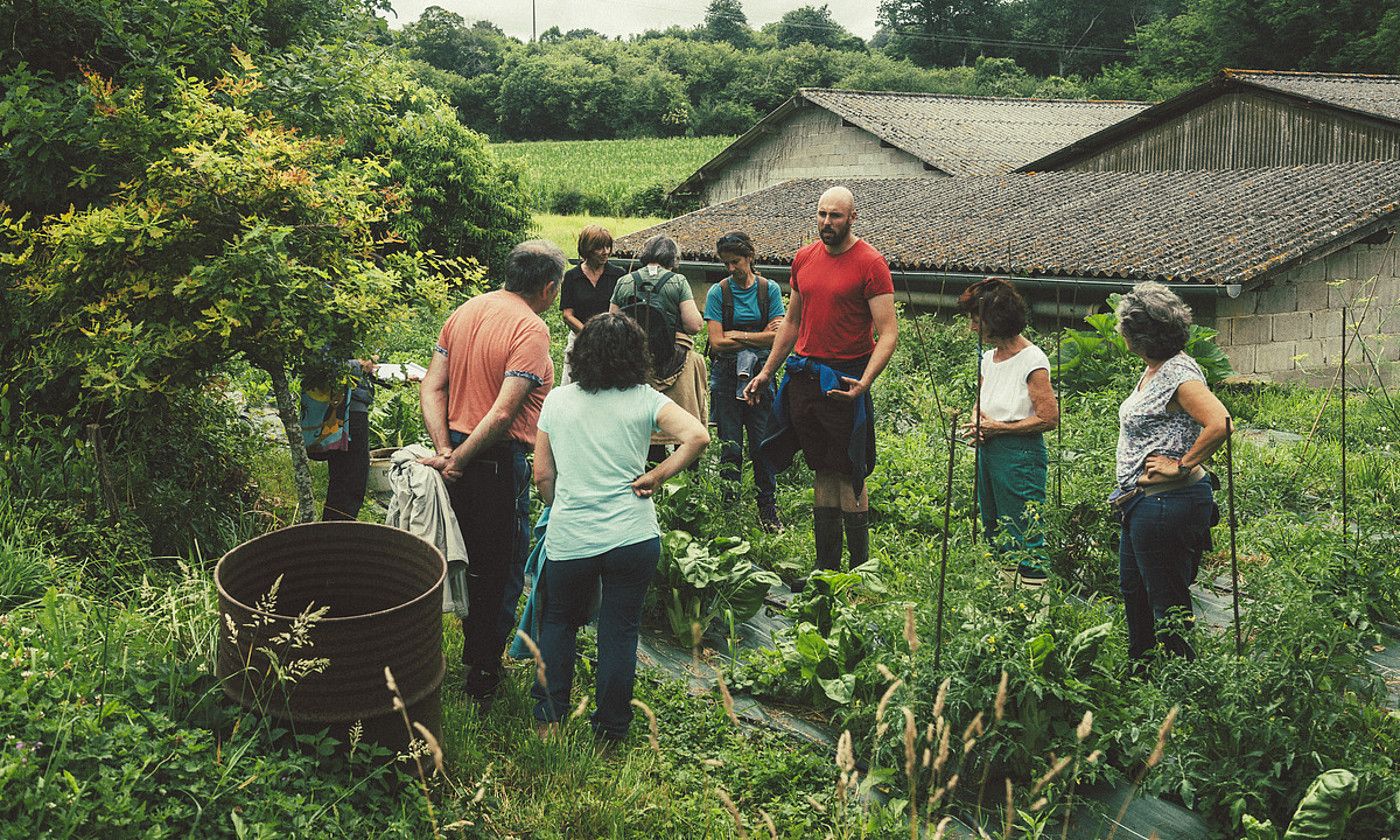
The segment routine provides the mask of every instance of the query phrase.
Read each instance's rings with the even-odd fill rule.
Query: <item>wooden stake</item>
[[[1232,444],[1233,432],[1233,419],[1227,416],[1226,460],[1227,464],[1228,520],[1230,539],[1230,546],[1235,647],[1237,657],[1242,656],[1242,641],[1240,619],[1240,587],[1237,554],[1237,524],[1234,485],[1234,478]]]
[[[949,551],[949,536],[951,525],[951,504],[953,489],[953,477],[957,440],[955,432],[958,416],[954,411],[950,416],[948,427],[948,459],[945,494],[945,510],[937,598],[934,669],[938,670],[941,664],[941,649],[943,637],[943,620],[945,597],[946,571]]]
[[[1347,305],[1343,303],[1341,311],[1342,315],[1340,375],[1340,407],[1341,411],[1340,422],[1341,470],[1341,524],[1344,540],[1348,535],[1347,529],[1348,521],[1348,487],[1347,464],[1347,425],[1346,416],[1347,398],[1346,367],[1348,344],[1347,327]]]

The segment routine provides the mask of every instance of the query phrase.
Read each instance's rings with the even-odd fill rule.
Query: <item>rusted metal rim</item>
[[[368,537],[387,541],[414,544],[419,548],[426,546],[436,555],[440,565],[440,572],[433,584],[414,598],[381,610],[350,615],[322,617],[317,623],[345,622],[385,616],[414,607],[429,597],[440,597],[441,588],[445,583],[447,568],[445,557],[437,547],[403,530],[375,523],[359,522],[314,522],[291,526],[266,533],[242,543],[223,556],[215,567],[214,578],[220,597],[252,614],[267,616],[286,621],[294,621],[298,616],[260,610],[243,602],[228,592],[223,583],[223,572],[227,563],[232,559],[236,562],[246,551],[256,551],[259,546],[274,542],[279,544],[299,537],[293,532],[323,529],[327,526],[342,530],[359,529]]]

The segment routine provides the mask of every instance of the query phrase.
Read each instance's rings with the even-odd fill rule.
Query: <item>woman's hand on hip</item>
[[[1167,482],[1177,480],[1185,476],[1190,471],[1183,467],[1179,460],[1162,454],[1153,454],[1148,456],[1144,463],[1144,470],[1138,481],[1139,484],[1147,485]]]
[[[633,493],[640,498],[648,498],[654,495],[655,491],[660,487],[663,481],[654,471],[648,471],[633,481],[630,485]]]

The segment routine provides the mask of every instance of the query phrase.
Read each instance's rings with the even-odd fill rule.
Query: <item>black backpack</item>
[[[675,336],[679,325],[672,315],[664,309],[656,299],[656,293],[674,278],[680,276],[668,269],[654,278],[646,277],[643,270],[632,272],[633,293],[619,305],[620,311],[636,321],[647,335],[647,342],[654,378],[665,379],[677,372],[685,362],[685,351],[677,345]]]

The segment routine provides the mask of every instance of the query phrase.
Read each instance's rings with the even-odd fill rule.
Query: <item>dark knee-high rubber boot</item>
[[[814,507],[813,512],[815,549],[816,553],[816,570],[840,570],[843,542],[841,511],[839,507]]]
[[[843,512],[842,517],[844,524],[845,535],[850,558],[850,568],[854,568],[866,562],[869,558],[869,535],[868,514],[866,510],[856,512]]]

